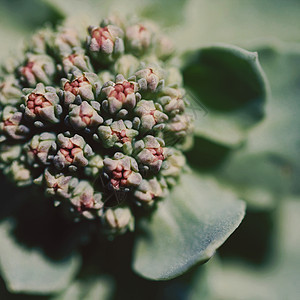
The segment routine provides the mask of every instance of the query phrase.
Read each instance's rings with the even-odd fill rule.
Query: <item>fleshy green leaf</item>
[[[78,256],[74,254],[62,260],[52,260],[44,256],[42,252],[37,248],[29,249],[22,245],[21,245],[13,238],[11,233],[12,225],[9,221],[1,222],[0,229],[0,265],[1,273],[6,283],[8,290],[12,292],[18,292],[40,294],[47,294],[59,291],[67,286],[76,273],[80,264],[80,260]]]
[[[213,178],[200,176],[195,173],[182,175],[180,184],[176,186],[168,198],[158,204],[158,208],[149,223],[144,224],[146,230],[145,234],[138,237],[135,245],[133,267],[138,274],[149,279],[158,280],[165,280],[173,278],[183,273],[196,264],[205,262],[213,255],[215,251],[229,236],[237,227],[241,221],[244,215],[245,206],[243,202],[236,200],[234,195],[220,187]]]
[[[260,50],[262,64],[268,76],[272,90],[272,98],[267,102],[266,111],[266,119],[251,132],[248,139],[247,146],[233,154],[219,172],[219,178],[227,184],[232,185],[243,199],[247,200],[249,204],[257,206],[274,206],[274,199],[279,199],[283,197],[287,194],[292,194],[299,195],[300,165],[299,157],[300,147],[300,137],[299,133],[300,123],[299,117],[300,113],[299,97],[300,91],[300,69],[294,67],[300,65],[300,51],[291,49],[286,45],[283,47],[267,47]]]
[[[72,17],[81,15],[84,18],[89,15],[90,21],[98,23],[110,13],[115,13],[121,16],[135,15],[139,17],[144,17],[156,21],[164,26],[177,25],[184,21],[184,8],[187,1],[185,0],[166,0],[162,1],[156,0],[130,0],[130,6],[128,1],[123,1],[115,0],[107,1],[87,0],[83,2],[81,1],[67,0],[63,1],[57,0],[43,0],[54,7],[67,17]]]
[[[216,177],[225,184],[234,188],[237,194],[245,200],[249,206],[262,209],[273,208],[281,197],[286,193],[291,190],[291,185],[289,170],[289,162],[271,153],[266,152],[258,153],[251,153],[246,149],[242,149],[232,155],[216,174]]]
[[[207,108],[208,114],[203,118],[201,110],[195,110],[196,114],[195,131],[197,136],[231,147],[239,145],[244,141],[248,130],[255,124],[262,119],[264,112],[264,104],[267,94],[268,89],[265,77],[259,63],[257,53],[247,51],[237,47],[226,45],[216,45],[200,49],[197,51],[186,54],[187,61],[183,69],[185,85],[194,93],[193,106],[202,103]]]
[[[280,165],[280,169],[282,176],[290,180],[291,184],[289,191],[292,193],[299,194],[300,166],[299,156],[300,148],[300,137],[299,133],[300,121],[299,117],[300,113],[299,97],[300,91],[300,69],[294,66],[299,66],[300,62],[300,53],[299,46],[294,52],[292,47],[288,50],[267,48],[261,50],[264,67],[270,79],[273,96],[267,107],[267,119],[251,133],[248,145],[250,153],[270,153],[271,157],[275,157],[272,163]]]
[[[185,24],[174,28],[172,33],[172,37],[176,42],[177,48],[181,50],[195,49],[207,44],[219,42],[235,44],[242,47],[247,47],[255,45],[268,39],[277,39],[288,42],[293,42],[300,41],[299,33],[300,29],[299,14],[300,16],[300,6],[298,0],[275,0],[271,1],[267,0],[253,0],[249,1],[233,0],[189,0],[185,8],[184,13]]]
[[[78,280],[71,284],[64,292],[53,298],[53,300],[82,300],[80,299],[91,300],[99,299],[103,300],[112,299],[113,291],[114,293],[113,287],[113,283],[110,277],[102,277],[94,278],[96,277],[88,279],[82,280]]]
[[[1,200],[0,220],[10,215],[18,209],[25,203],[26,199],[27,198],[23,196],[29,194],[30,196],[30,190],[29,189],[25,187],[16,189],[14,185],[10,182],[8,180],[3,174],[0,174],[0,186],[1,194],[3,198]],[[5,200],[9,199],[9,201]]]
[[[299,231],[300,199],[292,198],[284,200],[282,207],[279,220],[278,221],[279,229],[276,240],[277,244],[273,246],[276,254],[270,262],[266,265],[255,268],[252,264],[251,266],[232,261],[226,261],[221,265],[217,265],[213,268],[209,269],[208,280],[208,286],[212,293],[211,299],[230,300],[237,300],[242,299],[249,300],[256,299],[265,300],[298,299],[300,292],[299,282],[300,278],[299,270],[300,266],[299,253],[300,242]]]
[[[57,0],[42,0],[44,2],[55,10],[60,12],[67,20],[67,18],[71,19],[67,22],[75,26],[79,26],[84,25],[87,29],[87,26],[92,25],[98,26],[103,17],[107,17],[108,12],[110,7],[112,7],[112,1],[107,1],[87,0],[83,1],[75,0],[67,0],[63,1]]]
[[[145,17],[156,21],[164,26],[174,25],[178,25],[184,22],[184,10],[185,6],[188,1],[184,0],[163,0],[165,1],[157,0],[143,0],[144,4],[141,10],[141,15]],[[140,8],[139,5],[136,7]]]
[[[61,13],[52,6],[48,4],[44,1],[34,0],[22,1],[18,0],[12,1],[5,0],[0,2],[0,38],[1,42],[0,53],[0,62],[4,62],[6,57],[14,50],[14,54],[21,46],[22,41],[32,35],[33,31],[35,31],[46,24],[50,24],[54,25],[60,22],[63,17]]]

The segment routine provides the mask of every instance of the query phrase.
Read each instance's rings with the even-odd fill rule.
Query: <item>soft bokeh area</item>
[[[36,31],[43,26],[54,26],[69,18],[67,22],[73,26],[97,25],[101,19],[109,14],[116,13],[121,16],[150,19],[158,23],[162,31],[172,39],[179,57],[175,62],[182,67],[185,84],[197,104],[195,150],[187,152],[188,161],[201,175],[209,177],[247,203],[246,216],[239,227],[208,262],[175,279],[163,282],[148,281],[132,273],[118,277],[118,292],[112,278],[100,278],[98,283],[89,283],[88,287],[80,278],[60,296],[11,295],[5,287],[4,281],[0,281],[0,299],[160,299],[257,300],[290,300],[299,299],[300,291],[300,159],[300,0],[254,0],[250,1],[232,0],[143,0],[106,1],[88,0],[83,1],[67,0],[0,0],[0,62],[4,63],[10,59],[17,59],[22,45]],[[206,54],[211,45],[231,44],[258,53],[258,59],[265,74],[262,79],[269,83],[260,90],[250,82],[244,82],[240,77],[252,78],[242,64],[231,68],[232,59],[221,53]],[[249,116],[257,108],[234,102],[241,96],[246,102],[249,92],[254,99],[257,93],[267,95],[265,111]],[[10,195],[8,189],[3,189],[0,202],[9,200]],[[194,65],[189,61],[198,50],[199,55]],[[118,269],[118,260],[111,262],[116,274]],[[0,239],[5,241],[5,232],[0,231]],[[235,94],[236,85],[242,88]],[[203,114],[203,106],[208,112]],[[0,240],[0,253],[3,248]],[[216,67],[213,74],[212,66]]]

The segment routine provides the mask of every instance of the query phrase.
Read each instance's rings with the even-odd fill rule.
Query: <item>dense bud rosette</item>
[[[187,103],[180,73],[169,61],[175,51],[169,39],[163,36],[156,27],[149,23],[127,23],[118,19],[111,18],[102,22],[99,26],[91,26],[84,37],[74,29],[61,27],[56,30],[44,29],[26,43],[24,57],[10,68],[0,80],[0,167],[7,176],[19,186],[34,185],[42,189],[45,194],[53,200],[54,205],[66,208],[74,218],[100,219],[102,231],[107,234],[119,234],[133,229],[136,214],[146,208],[153,207],[158,200],[164,198],[177,180],[185,165],[185,159],[180,147],[192,130],[192,118],[187,112]]]

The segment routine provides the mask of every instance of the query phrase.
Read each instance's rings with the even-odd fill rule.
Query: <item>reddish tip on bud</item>
[[[64,90],[67,91],[68,91],[75,95],[75,96],[79,94],[79,88],[82,87],[86,86],[90,84],[86,77],[84,76],[82,76],[78,78],[73,80],[72,82],[66,82],[64,86]]]

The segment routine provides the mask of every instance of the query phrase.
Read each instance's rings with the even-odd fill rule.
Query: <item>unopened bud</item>
[[[103,162],[104,164],[104,168],[110,179],[110,184],[113,189],[118,190],[138,186],[142,180],[142,176],[138,173],[139,171],[137,163],[133,157],[127,156],[119,152],[114,155],[113,159],[109,158],[105,158]]]
[[[136,136],[138,135],[138,131],[127,127],[126,124],[123,120],[119,120],[112,123],[112,124],[108,126],[103,125],[98,128],[98,134],[105,148],[110,148],[115,146],[119,148],[123,148],[125,154],[131,154],[132,150],[132,139]]]
[[[103,164],[103,158],[99,155],[95,155],[91,158],[90,157],[89,162],[88,164],[84,169],[85,174],[90,177],[95,177],[99,176],[99,175],[102,171],[104,165]]]
[[[82,216],[87,217],[85,218],[91,219],[95,218],[95,212],[103,207],[103,203],[101,200],[102,196],[101,193],[95,193],[94,188],[90,185],[88,181],[81,180],[83,181],[79,181],[79,182],[71,193],[71,196],[70,201],[75,207],[78,213],[82,214]]]
[[[61,84],[64,91],[63,94],[63,99],[65,106],[68,106],[76,101],[80,103],[85,100],[90,101],[96,100],[100,92],[100,84],[98,76],[94,73],[85,73],[75,72],[70,80],[64,78],[61,80]]]
[[[159,85],[160,86],[164,85],[163,77],[164,79],[164,71],[158,66],[154,64],[153,64],[148,67],[142,69],[136,72],[136,76],[141,89],[147,90],[147,89],[153,92],[157,90]]]
[[[73,105],[71,111],[69,112],[69,116],[70,124],[76,129],[81,130],[79,129],[92,128],[98,126],[103,123],[103,119],[98,113],[87,101],[83,101],[80,105]]]
[[[108,25],[103,27],[92,27],[94,26],[89,27],[89,35],[87,39],[87,45],[89,50],[93,56],[99,59],[111,58],[111,57],[119,55],[124,52],[123,33],[122,29],[114,25]]]
[[[51,87],[45,87],[42,83],[38,83],[35,89],[26,92],[30,92],[24,97],[25,106],[24,107],[25,110],[24,113],[27,119],[35,121],[37,120],[41,122],[35,123],[35,125],[40,127],[46,125],[43,123],[56,123],[60,122],[60,116],[62,113],[62,108],[60,104],[60,100],[56,92],[55,88]]]
[[[140,98],[140,95],[137,93],[138,89],[136,82],[132,81],[127,81],[122,75],[118,75],[115,82],[107,82],[103,87],[101,91],[101,95],[103,100],[102,104],[104,108],[105,108],[112,114],[114,114],[123,108],[128,109],[133,109]]]
[[[163,163],[161,171],[161,173],[164,177],[169,178],[167,177],[177,178],[180,174],[186,163],[185,157],[180,150],[172,149],[172,155],[169,155]]]
[[[106,227],[106,230],[111,234],[117,234],[124,233],[129,229],[131,232],[134,228],[134,219],[132,214],[130,208],[126,207],[118,207],[116,208],[111,208],[107,209],[104,215],[104,219]]]
[[[168,59],[173,55],[175,51],[173,42],[166,36],[163,35],[158,37],[155,44],[155,52],[158,58],[164,61]]]
[[[54,61],[50,56],[46,55],[28,54],[24,65],[19,68],[19,74],[20,72],[22,82],[28,87],[36,87],[37,83],[41,82],[47,85],[51,84],[54,77],[56,71]]]
[[[62,62],[62,68],[64,72],[66,75],[70,73],[74,72],[74,70],[78,70],[82,72],[93,72],[93,67],[91,66],[89,57],[85,55],[83,51],[80,49],[76,50],[75,51],[75,52],[63,57]]]
[[[76,171],[78,167],[83,167],[88,165],[88,158],[92,156],[93,152],[91,148],[85,141],[82,137],[76,134],[72,137],[67,137],[60,133],[57,138],[58,151],[53,161],[56,168],[60,170],[66,167],[68,167],[70,171]]]
[[[137,115],[140,119],[140,129],[143,131],[150,131],[155,125],[159,124],[164,123],[168,120],[168,116],[164,113],[161,111],[162,107],[155,106],[154,102],[151,100],[141,100],[137,105],[135,109],[136,116]]]
[[[32,179],[30,170],[25,167],[25,165],[17,161],[13,161],[12,164],[4,169],[4,173],[18,186],[26,186],[32,184]]]
[[[47,165],[48,164],[53,160],[53,153],[54,155],[57,149],[56,140],[56,134],[52,133],[45,132],[39,135],[35,135],[31,140],[25,147],[25,152],[27,157],[27,161],[30,165],[39,164]]]
[[[126,49],[127,49],[137,55],[139,55],[143,54],[147,51],[151,44],[153,32],[147,27],[147,25],[140,24],[136,24],[131,26],[127,27],[126,32]]]
[[[5,165],[3,166],[10,164],[14,161],[19,159],[22,151],[22,149],[20,145],[11,145],[1,144],[0,149],[0,158],[1,164]]]
[[[5,77],[3,81],[0,82],[0,104],[5,105],[9,105],[13,106],[17,104],[21,103],[21,98],[23,94],[20,87],[19,83],[13,75],[10,75]]]
[[[149,205],[152,205],[157,198],[165,197],[167,193],[167,186],[164,180],[162,178],[160,181],[155,177],[153,178],[148,180],[144,179],[138,187],[134,194],[134,195],[141,203]]]
[[[61,173],[51,174],[46,168],[44,175],[45,180],[46,184],[46,194],[50,196],[57,196],[55,195],[65,198],[70,198],[71,194],[70,195],[69,190],[70,182],[72,178],[71,176],[65,176]]]
[[[147,135],[144,139],[137,142],[136,142],[134,146],[135,152],[139,152],[136,155],[138,162],[142,164],[142,165],[151,168],[149,169],[155,173],[156,173],[160,170],[162,163],[165,159],[167,155],[167,149],[162,146],[164,146],[160,140],[150,135]]]
[[[5,140],[7,136],[8,137],[16,140],[20,140],[25,139],[29,132],[29,128],[22,124],[22,119],[23,117],[22,112],[18,111],[15,107],[7,106],[6,106],[2,112],[1,111],[0,131],[3,135],[0,140]]]
[[[158,99],[158,102],[163,106],[164,112],[172,116],[176,116],[175,115],[184,111],[186,105],[184,99],[185,93],[184,89],[165,87],[162,92],[163,96]]]
[[[66,56],[72,54],[73,48],[76,47],[80,47],[82,42],[81,41],[78,32],[73,28],[60,28],[58,32],[52,37],[52,41],[50,42],[56,51],[59,57],[60,56]]]

